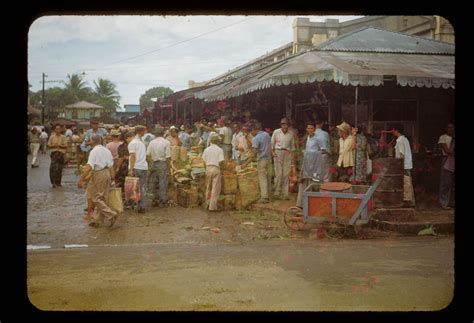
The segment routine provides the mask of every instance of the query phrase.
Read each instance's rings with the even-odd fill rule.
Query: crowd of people
[[[221,167],[225,160],[233,160],[241,169],[256,161],[260,191],[260,203],[268,203],[272,199],[288,200],[293,187],[297,188],[296,206],[301,208],[303,191],[312,181],[322,183],[333,181],[341,181],[356,184],[370,184],[370,161],[375,148],[363,125],[357,128],[344,122],[331,129],[323,119],[307,122],[305,135],[300,135],[287,118],[281,119],[280,127],[272,131],[264,128],[256,119],[243,123],[222,117],[214,122],[203,120],[192,125],[170,126],[156,125],[152,130],[140,125],[131,126],[116,125],[107,130],[99,122],[91,121],[89,130],[81,133],[74,128],[64,128],[56,124],[50,136],[44,131],[40,133],[35,126],[27,134],[32,156],[31,167],[39,167],[36,163],[38,151],[46,153],[46,141],[51,154],[50,175],[52,188],[61,187],[61,177],[68,145],[74,145],[77,156],[77,164],[81,171],[78,187],[86,186],[87,210],[86,217],[92,226],[96,226],[106,218],[114,225],[117,213],[105,204],[110,185],[124,188],[126,176],[139,178],[140,199],[136,205],[137,213],[147,212],[147,192],[149,187],[153,196],[151,207],[165,207],[168,202],[167,190],[171,156],[174,146],[183,147],[187,152],[198,146],[206,167],[206,196],[209,211],[218,211],[217,202],[221,188]],[[438,143],[443,153],[439,199],[440,206],[447,210],[454,195],[454,126],[449,123],[446,134],[441,136]],[[404,200],[407,206],[415,206],[415,201],[411,173],[413,166],[410,144],[404,133],[403,124],[398,124],[388,131],[396,138],[395,157],[404,160]],[[297,185],[290,185],[291,173],[299,169]]]

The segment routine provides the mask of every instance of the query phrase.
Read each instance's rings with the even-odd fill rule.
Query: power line
[[[247,18],[239,21],[225,26],[196,36],[167,46],[138,55],[123,59],[113,62],[102,67],[102,68],[119,63],[124,61],[133,59],[147,55],[165,49],[170,48],[189,41],[196,39],[201,37],[224,29],[243,22],[252,19],[252,16]]]

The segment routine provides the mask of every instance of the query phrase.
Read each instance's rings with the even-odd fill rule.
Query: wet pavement
[[[129,209],[120,215],[115,227],[90,228],[82,218],[86,204],[83,190],[78,189],[74,168],[65,168],[62,188],[52,188],[49,182],[49,155],[39,155],[39,168],[28,168],[28,192],[27,245],[48,245],[52,249],[28,251],[28,295],[32,304],[43,310],[157,310],[288,310],[292,311],[349,310],[409,310],[439,310],[450,303],[453,294],[454,272],[454,238],[449,235],[433,237],[399,237],[391,235],[375,234],[368,240],[346,239],[340,240],[320,239],[310,231],[302,232],[291,231],[284,224],[280,215],[263,214],[252,211],[209,213],[200,208],[185,209],[178,206],[162,209],[154,208],[143,215]],[[74,249],[65,249],[64,244],[83,244],[89,247]]]

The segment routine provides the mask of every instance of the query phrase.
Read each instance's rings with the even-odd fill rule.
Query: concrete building
[[[296,18],[293,23],[293,41],[280,47],[245,64],[231,70],[214,78],[207,82],[200,82],[199,85],[210,85],[237,78],[252,72],[266,65],[280,60],[284,58],[307,50],[323,42],[336,37],[364,27],[374,27],[391,31],[397,31],[402,33],[441,41],[454,44],[455,39],[453,26],[445,18],[438,16],[368,16],[339,23],[339,19],[327,19],[323,22],[313,22],[308,18]]]

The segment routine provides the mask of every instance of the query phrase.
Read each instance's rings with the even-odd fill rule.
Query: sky
[[[188,88],[188,80],[200,82],[209,80],[292,41],[293,37],[292,23],[296,17],[306,17],[313,21],[323,21],[328,18],[335,18],[344,21],[355,19],[362,16],[45,16],[37,19],[31,24],[28,35],[28,80],[34,92],[42,89],[42,73],[47,74],[45,87],[62,86],[61,81],[65,81],[68,74],[81,74],[90,88],[100,78],[107,79],[115,84],[121,97],[120,104],[138,104],[140,96],[150,88],[158,86],[170,87],[174,92]]]

